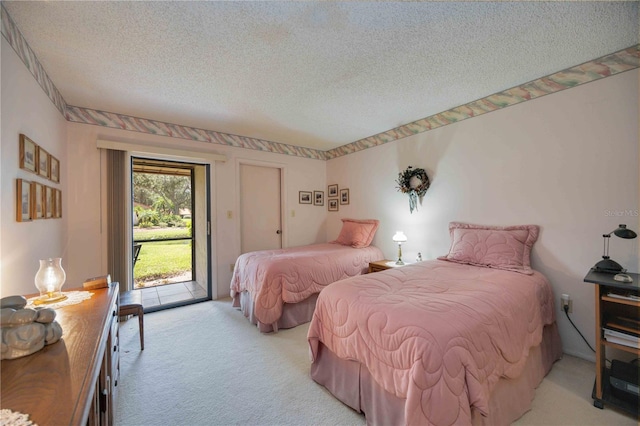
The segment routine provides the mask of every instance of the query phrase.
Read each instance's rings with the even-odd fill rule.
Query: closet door
[[[242,253],[259,250],[282,248],[281,203],[281,168],[240,164],[240,210],[241,232],[241,249]]]

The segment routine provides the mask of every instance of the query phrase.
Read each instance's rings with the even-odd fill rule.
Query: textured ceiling
[[[317,149],[326,150],[367,137],[639,43],[638,2],[220,2],[128,2],[6,1],[2,2],[68,105],[122,114]]]

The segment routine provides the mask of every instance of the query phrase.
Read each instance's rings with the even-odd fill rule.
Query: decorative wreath
[[[430,183],[428,176],[425,170],[421,168],[414,168],[410,165],[406,170],[400,173],[396,182],[398,185],[398,191],[409,194],[410,202],[410,212],[412,213],[414,209],[417,210],[417,202],[419,197],[420,201],[429,187]]]

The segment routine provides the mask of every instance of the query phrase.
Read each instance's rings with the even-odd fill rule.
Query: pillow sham
[[[531,250],[539,235],[539,227],[535,225],[507,226],[508,227],[475,225],[456,222],[451,222],[449,226],[451,241],[450,251],[447,255],[438,257],[438,259],[454,262],[517,272],[529,275],[533,274],[530,264],[530,258]]]
[[[343,226],[337,239],[330,242],[357,248],[361,248],[368,247],[371,243],[374,237],[380,221],[374,219],[360,220],[342,218]]]

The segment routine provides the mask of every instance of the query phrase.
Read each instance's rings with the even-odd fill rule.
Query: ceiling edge
[[[0,12],[1,18],[1,33],[10,45],[49,98],[60,112],[64,115],[66,104],[62,96],[48,75],[18,28],[2,3]]]
[[[488,96],[454,108],[348,144],[326,151],[326,160],[336,158],[441,127],[461,121],[564,90],[640,67],[640,44],[634,46],[555,73]]]
[[[640,44],[619,51],[508,89],[448,110],[330,150],[324,151],[254,138],[178,125],[86,108],[67,105],[34,53],[3,5],[1,5],[1,33],[22,61],[55,106],[68,121],[189,140],[320,160],[329,160],[421,133],[564,90],[640,67]]]
[[[67,105],[64,115],[67,121],[78,123],[95,125],[105,127],[169,137],[194,141],[281,154],[320,160],[326,160],[325,151],[248,137],[168,123],[86,108]]]

